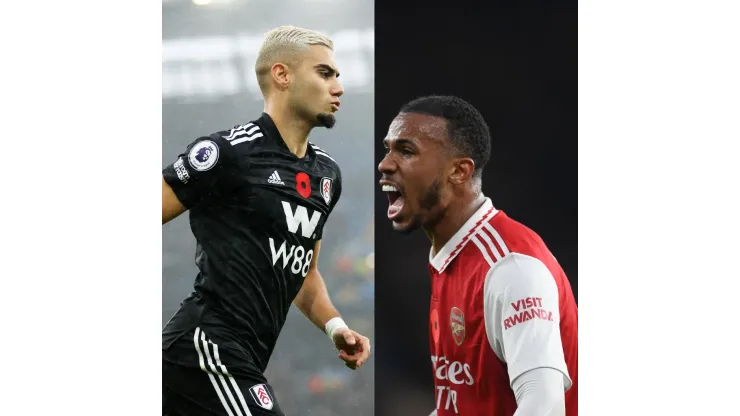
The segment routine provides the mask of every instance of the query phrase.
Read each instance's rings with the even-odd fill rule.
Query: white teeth
[[[382,185],[382,191],[385,192],[398,192],[398,191],[394,186],[390,185]]]

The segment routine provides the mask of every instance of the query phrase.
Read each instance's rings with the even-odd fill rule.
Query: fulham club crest
[[[332,194],[332,179],[327,177],[321,178],[320,188],[320,192],[327,205],[329,205],[331,200]]]
[[[267,387],[263,384],[259,384],[250,388],[250,392],[255,402],[263,408],[269,410],[273,409],[273,400],[271,395]]]
[[[465,329],[464,314],[458,307],[452,307],[450,315],[450,324],[453,338],[456,344],[459,346],[462,344],[465,338]]]

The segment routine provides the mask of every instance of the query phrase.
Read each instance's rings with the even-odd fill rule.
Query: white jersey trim
[[[263,133],[260,131],[260,127],[253,123],[247,123],[247,124],[233,128],[232,128],[227,136],[221,136],[226,140],[233,146],[244,142],[248,142],[263,137]]]
[[[328,158],[337,164],[336,160],[327,153],[322,149],[314,144],[309,142],[310,145],[313,149],[317,155],[323,156]]]
[[[195,329],[194,338],[194,345],[199,357],[200,368],[207,374],[224,408],[229,416],[251,416],[251,413],[240,389],[234,378],[228,371],[221,361],[218,352],[218,345],[208,339],[203,331],[199,327]],[[212,355],[209,346],[214,350]]]
[[[434,249],[430,249],[429,259],[430,263],[437,272],[442,272],[454,259],[457,256],[476,233],[488,223],[498,212],[491,202],[490,198],[486,198],[483,204],[466,222],[441,249],[435,256]],[[495,236],[501,237],[496,233]]]

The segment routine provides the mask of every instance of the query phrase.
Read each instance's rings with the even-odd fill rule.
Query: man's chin
[[[408,220],[392,220],[392,227],[394,231],[407,235],[419,228],[419,224],[415,221],[406,219]]]
[[[329,113],[319,113],[316,118],[318,126],[323,127],[330,129],[333,128],[336,123],[336,118],[333,114]]]

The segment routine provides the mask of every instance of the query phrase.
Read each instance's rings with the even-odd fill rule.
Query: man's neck
[[[308,122],[301,120],[297,117],[284,106],[272,105],[266,101],[264,109],[264,112],[268,114],[273,121],[283,140],[291,152],[300,158],[304,157],[307,151],[308,137],[312,127]]]
[[[485,202],[485,197],[481,192],[476,195],[471,194],[469,197],[454,199],[445,211],[443,218],[434,226],[429,229],[425,229],[426,234],[430,239],[432,243],[433,253],[435,255],[440,252],[445,245],[465,224]]]

